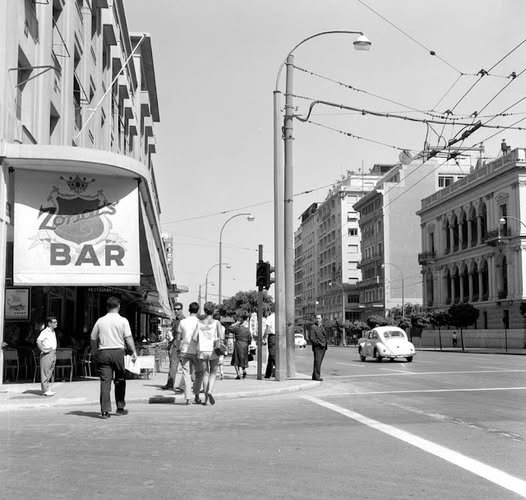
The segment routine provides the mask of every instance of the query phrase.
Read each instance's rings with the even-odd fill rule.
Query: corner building
[[[481,312],[474,328],[482,330],[495,330],[495,334],[503,338],[505,330],[514,330],[519,347],[526,345],[524,314],[526,310],[526,150],[522,148],[511,150],[504,148],[502,156],[492,161],[481,163],[465,178],[422,200],[420,209],[422,252],[418,256],[424,283],[423,289],[424,305],[431,311],[445,311],[453,304],[470,303]]]
[[[123,314],[129,318],[135,337],[154,339],[162,322],[168,322],[172,315],[169,296],[171,280],[159,226],[160,207],[154,173],[155,142],[154,123],[159,122],[159,110],[150,35],[128,33],[123,0],[52,0],[48,2],[4,0],[0,6],[0,340],[17,351],[21,362],[30,361],[29,353],[46,315],[56,315],[59,322],[59,343],[81,352],[89,342],[89,333],[97,317],[105,312],[105,299],[112,294],[121,296]]]

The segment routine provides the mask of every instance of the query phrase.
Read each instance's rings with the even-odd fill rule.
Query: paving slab
[[[87,405],[99,407],[99,397],[100,383],[98,377],[88,377],[70,381],[57,381],[51,385],[51,390],[57,394],[51,397],[41,396],[40,383],[6,383],[0,386],[0,411],[11,411],[35,408],[48,408]],[[298,374],[293,378],[283,381],[277,381],[273,378],[257,380],[256,366],[247,369],[247,378],[236,381],[234,368],[229,365],[224,365],[224,379],[217,379],[214,395],[218,403],[222,400],[241,398],[257,397],[312,389],[318,387],[321,382],[311,380],[310,375]],[[126,403],[172,404],[184,400],[184,394],[176,394],[171,390],[162,390],[162,386],[166,383],[167,376],[166,369],[154,374],[149,378],[139,378],[127,380],[126,389]]]

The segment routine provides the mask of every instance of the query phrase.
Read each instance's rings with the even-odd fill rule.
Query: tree
[[[463,328],[467,327],[474,324],[477,319],[479,315],[479,310],[471,304],[467,303],[457,304],[453,305],[449,308],[448,313],[450,317],[451,324],[455,326],[460,329],[461,339],[461,343],[462,351],[464,351],[463,332]]]
[[[366,321],[370,328],[373,328],[377,326],[382,326],[391,325],[392,321],[382,316],[376,315],[372,315],[368,317]]]
[[[440,326],[447,326],[451,323],[451,319],[447,311],[435,311],[429,314],[429,318],[432,325],[438,326],[439,338],[439,344],[440,350],[442,350],[442,346],[441,331]]]
[[[257,296],[258,292],[254,290],[250,290],[248,291],[240,291],[228,299],[224,300],[222,305],[220,307],[220,312],[222,316],[234,316],[245,310],[249,315],[257,309]],[[267,293],[263,291],[263,310],[268,312],[273,302],[272,297]]]

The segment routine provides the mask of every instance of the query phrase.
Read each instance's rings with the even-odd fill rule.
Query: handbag
[[[214,340],[214,351],[217,355],[222,356],[220,355],[225,355],[227,350],[226,346],[221,339],[217,338],[219,339]]]

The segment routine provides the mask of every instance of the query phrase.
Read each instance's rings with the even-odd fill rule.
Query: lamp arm
[[[288,57],[293,54],[296,49],[306,42],[312,39],[323,35],[332,34],[354,34],[363,35],[363,31],[339,30],[331,30],[319,32],[304,39],[294,46],[289,52],[287,56],[282,63],[279,68],[277,75],[276,81],[275,90],[278,91],[280,77],[283,69],[286,64]]]

